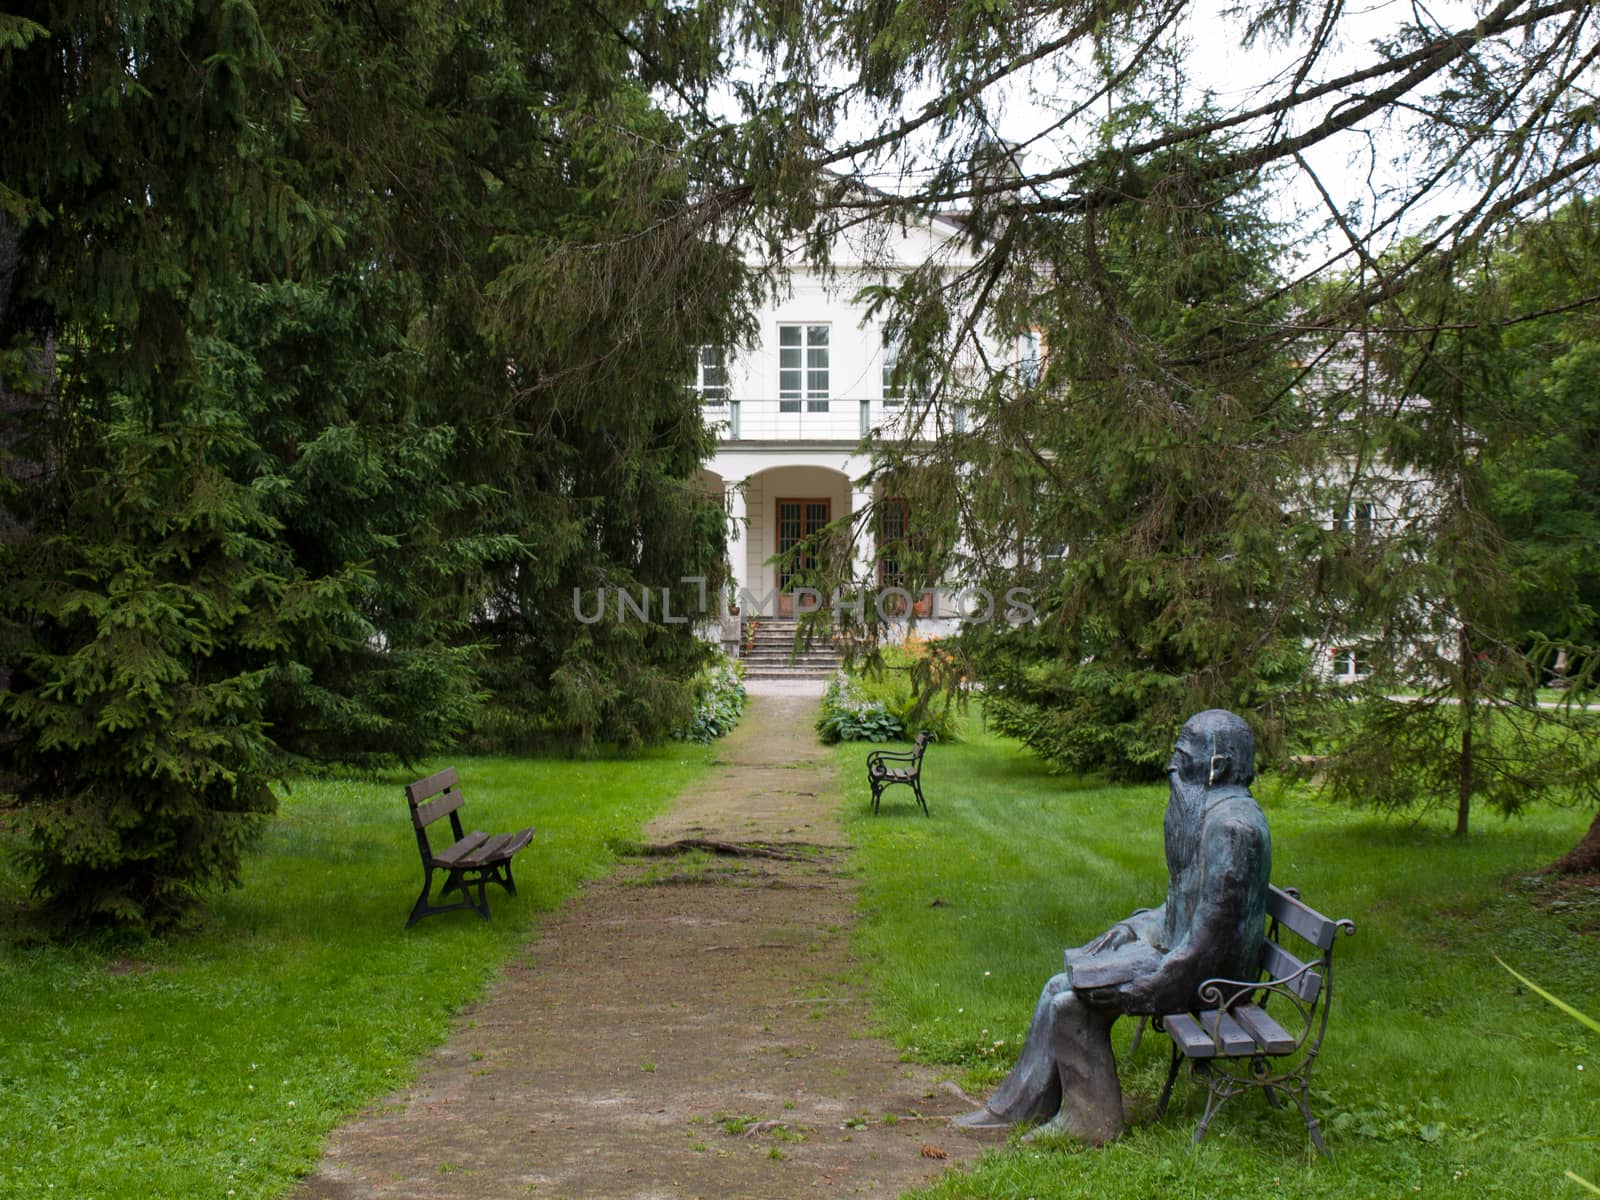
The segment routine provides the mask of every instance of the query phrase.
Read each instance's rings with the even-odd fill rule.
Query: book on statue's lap
[[[1068,952],[1066,964],[1074,990],[1089,990],[1117,986],[1141,976],[1153,973],[1159,968],[1164,956],[1161,951],[1145,942],[1131,942],[1115,949],[1088,955],[1075,952]]]

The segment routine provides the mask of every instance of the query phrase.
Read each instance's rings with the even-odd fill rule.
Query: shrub
[[[697,698],[696,708],[689,725],[673,732],[677,739],[705,744],[727,735],[742,718],[747,703],[747,692],[743,679],[743,666],[735,660],[719,655],[717,659],[703,668],[694,681]]]
[[[926,730],[936,741],[951,742],[959,739],[962,678],[954,656],[933,640],[911,636],[904,643],[883,648],[868,662],[835,678],[825,695],[817,729],[824,742],[857,741],[879,742],[909,738]]]
[[[861,694],[860,681],[841,670],[831,682],[823,697],[822,713],[815,727],[825,744],[850,741],[884,742],[905,737],[905,727],[899,716],[892,712],[882,700],[867,698]]]
[[[913,632],[900,644],[886,647],[858,673],[861,693],[865,699],[881,702],[900,722],[908,739],[925,730],[941,743],[960,740],[960,713],[964,703],[964,677],[955,655],[934,639],[921,638]]]

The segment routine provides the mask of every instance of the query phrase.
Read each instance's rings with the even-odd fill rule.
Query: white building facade
[[[728,553],[735,592],[745,616],[794,616],[797,606],[796,588],[778,560],[796,544],[832,522],[854,515],[856,578],[875,588],[895,586],[893,564],[877,562],[877,535],[902,536],[910,513],[866,479],[871,466],[870,443],[874,437],[936,436],[938,427],[960,428],[962,413],[933,409],[902,394],[894,381],[895,349],[859,291],[936,258],[958,270],[966,259],[959,247],[960,226],[953,221],[937,218],[908,230],[840,240],[827,274],[804,266],[789,270],[782,294],[759,311],[755,344],[736,348],[696,347],[696,381],[704,418],[718,433],[717,449],[700,477],[703,488],[724,494],[732,522]],[[876,504],[877,520],[859,519]],[[800,594],[798,607],[804,612],[810,599]]]

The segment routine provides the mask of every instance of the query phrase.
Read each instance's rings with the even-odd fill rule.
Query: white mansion
[[[963,409],[909,401],[895,381],[896,349],[858,292],[935,259],[955,270],[972,265],[958,217],[938,217],[886,234],[882,227],[834,243],[831,273],[803,265],[787,270],[787,286],[757,313],[757,339],[744,348],[696,348],[694,384],[705,420],[717,433],[716,451],[699,475],[704,491],[723,496],[732,521],[728,549],[735,599],[745,619],[762,617],[769,648],[789,645],[797,593],[777,559],[830,522],[876,507],[877,520],[854,523],[855,577],[882,591],[900,584],[891,555],[878,559],[876,540],[904,538],[911,513],[878,483],[863,483],[872,466],[869,448],[874,437],[926,439],[966,427]],[[1434,505],[1426,482],[1409,475],[1369,479],[1363,491],[1351,492],[1347,464],[1331,463],[1307,487],[1344,496],[1324,518],[1329,527],[1383,537],[1425,518]],[[1314,647],[1317,674],[1347,681],[1366,674],[1364,654],[1345,634]],[[1037,335],[1020,338],[1014,346],[987,345],[991,359],[1036,372],[1042,347]],[[946,604],[932,611],[917,605],[918,626],[935,635],[955,632],[957,612]],[[741,642],[738,622],[723,621],[722,640],[732,650]]]
[[[717,447],[700,480],[707,491],[723,491],[734,524],[728,548],[735,593],[743,601],[745,616],[793,616],[796,602],[789,578],[774,560],[828,523],[878,505],[878,521],[856,523],[856,576],[886,587],[894,583],[892,562],[876,564],[875,536],[903,537],[908,512],[862,482],[871,465],[864,447],[872,437],[934,436],[936,427],[961,428],[963,413],[909,403],[893,382],[896,350],[857,292],[938,256],[956,268],[970,261],[959,244],[960,226],[954,219],[937,217],[909,229],[866,239],[840,239],[827,276],[806,266],[789,270],[783,294],[759,311],[756,343],[729,351],[706,346],[697,350],[697,389],[705,420],[718,431]]]

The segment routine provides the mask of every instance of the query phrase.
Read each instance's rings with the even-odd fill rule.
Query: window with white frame
[[[726,367],[722,348],[717,346],[699,346],[692,349],[694,372],[691,388],[705,405],[718,406],[724,404],[727,399]]]
[[[879,524],[877,546],[880,586],[886,588],[906,588],[905,559],[910,539],[909,501],[892,497],[881,500],[878,507]]]
[[[883,339],[882,354],[882,398],[885,406],[902,406],[905,400],[905,387],[903,381],[896,378],[901,349],[899,341],[885,332]]]
[[[804,399],[806,412],[827,412],[830,390],[830,326],[814,324],[785,324],[779,326],[779,391],[781,412],[799,412]]]
[[[1332,675],[1335,680],[1356,680],[1366,678],[1371,673],[1371,662],[1369,656],[1362,647],[1336,647],[1329,651],[1332,662]]]
[[[1362,536],[1371,536],[1374,528],[1374,504],[1362,501],[1348,506],[1339,505],[1334,512],[1334,521],[1335,529],[1340,532],[1354,532]]]
[[[1018,377],[1023,384],[1030,387],[1038,383],[1040,375],[1041,333],[1037,330],[1027,330],[1018,338]]]

